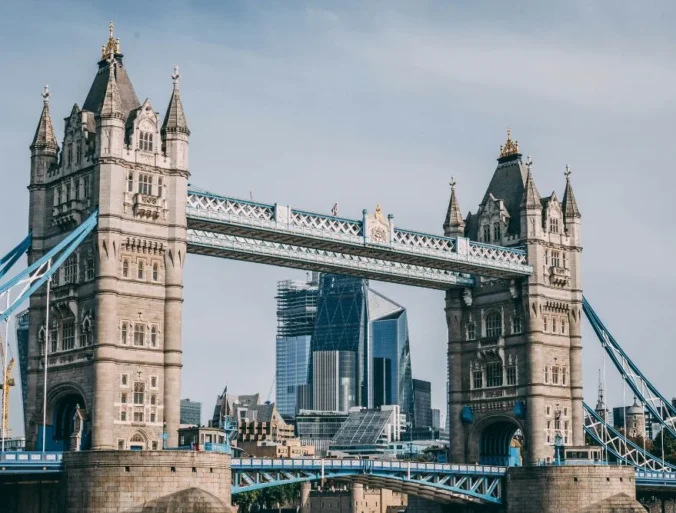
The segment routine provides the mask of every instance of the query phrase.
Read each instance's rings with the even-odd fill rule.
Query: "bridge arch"
[[[74,418],[76,409],[79,408],[81,412],[87,412],[87,405],[84,392],[76,383],[65,383],[54,386],[47,394],[47,423],[48,427],[46,445],[48,449],[61,450],[76,449],[71,444],[71,438],[75,425]],[[87,447],[89,428],[88,418],[84,420],[83,435],[79,449]]]
[[[524,428],[518,420],[511,416],[498,414],[489,416],[482,419],[474,426],[469,436],[468,453],[468,461],[486,465],[496,465],[509,466],[510,449],[515,436],[519,430],[523,436]]]

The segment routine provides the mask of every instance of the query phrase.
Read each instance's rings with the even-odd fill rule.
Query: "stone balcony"
[[[69,310],[72,315],[75,315],[76,311],[76,304],[79,296],[78,291],[78,287],[76,284],[66,283],[54,287],[51,298],[50,298],[53,308],[60,310],[67,314]]]
[[[558,286],[566,286],[570,281],[570,270],[562,267],[556,266],[552,266],[550,269],[550,284]]]
[[[82,215],[87,208],[89,201],[87,200],[78,200],[74,199],[61,203],[60,205],[54,206],[52,214],[53,224],[62,229],[70,229],[79,225],[82,221]]]
[[[133,211],[135,216],[153,219],[158,219],[163,213],[165,200],[160,197],[152,195],[147,195],[138,193],[134,195],[133,202]]]

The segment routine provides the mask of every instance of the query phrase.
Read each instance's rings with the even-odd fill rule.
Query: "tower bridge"
[[[164,117],[159,117],[149,99],[140,103],[125,67],[119,39],[114,39],[112,28],[83,107],[75,103],[66,121],[60,146],[51,119],[49,91],[45,87],[42,111],[30,149],[28,238],[0,261],[0,281],[25,252],[30,266],[0,286],[0,299],[8,297],[8,307],[0,312],[4,321],[28,298],[30,317],[24,422],[29,453],[0,461],[0,473],[68,472],[69,450],[87,452],[82,461],[110,458],[105,465],[133,468],[147,464],[121,451],[141,447],[165,462],[170,456],[162,445],[177,446],[182,358],[183,266],[188,253],[335,273],[444,290],[448,338],[450,465],[440,468],[408,469],[361,464],[329,467],[335,475],[425,493],[435,488],[436,498],[493,503],[509,501],[501,491],[510,474],[505,468],[468,464],[506,462],[512,437],[518,429],[524,437],[523,456],[532,480],[553,471],[533,465],[556,461],[558,448],[585,446],[585,432],[630,469],[631,483],[672,488],[673,468],[615,432],[582,401],[582,324],[585,314],[626,382],[669,432],[675,432],[676,411],[638,370],[581,295],[581,217],[567,167],[562,195],[540,196],[530,156],[524,160],[519,145],[509,134],[498,152],[497,165],[477,211],[463,216],[453,180],[441,236],[401,228],[378,207],[357,220],[310,212],[280,203],[254,202],[208,192],[188,185],[190,131],[182,104],[178,67],[172,75],[172,90]],[[224,477],[233,475],[233,493],[252,487],[325,478],[326,463],[306,462],[291,472],[287,462],[255,465],[234,459],[223,466]],[[610,467],[595,470],[590,482],[621,471]],[[197,456],[182,456],[187,469]]]

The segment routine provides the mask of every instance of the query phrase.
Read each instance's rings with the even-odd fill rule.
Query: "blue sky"
[[[355,217],[379,203],[402,227],[440,233],[448,200],[450,176],[455,175],[463,214],[476,209],[495,167],[495,159],[507,125],[534,162],[533,170],[540,194],[563,193],[565,164],[571,165],[573,183],[582,215],[584,292],[627,351],[667,396],[676,395],[667,364],[676,354],[671,328],[676,280],[671,269],[676,240],[668,226],[673,216],[676,98],[675,35],[676,7],[670,2],[594,1],[543,2],[345,1],[175,2],[4,2],[0,19],[0,86],[1,218],[16,221],[3,224],[0,252],[5,252],[24,236],[27,224],[29,145],[39,117],[43,84],[50,84],[54,125],[61,139],[64,119],[74,102],[82,104],[95,73],[108,22],[113,18],[131,79],[140,99],[149,97],[155,109],[164,113],[171,89],[171,68],[181,66],[183,101],[191,131],[191,183],[216,192],[326,212],[338,201],[341,216]],[[232,391],[268,394],[274,377],[275,289],[278,279],[303,278],[302,272],[194,256],[186,261],[183,396],[202,401],[207,412],[226,381]],[[414,377],[432,380],[434,406],[444,409],[446,330],[441,292],[375,283],[374,287],[409,308]],[[597,370],[604,362],[591,330],[585,330],[585,398],[595,399]],[[621,402],[624,388],[608,371],[609,400]],[[18,390],[13,394],[13,426],[19,427]]]

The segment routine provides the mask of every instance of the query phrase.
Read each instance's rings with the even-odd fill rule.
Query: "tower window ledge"
[[[497,337],[484,337],[479,340],[479,346],[483,348],[484,347],[486,347],[504,345],[504,338],[501,336]]]
[[[564,286],[568,284],[570,280],[570,271],[569,269],[557,266],[552,266],[550,269],[550,282],[554,285]]]

